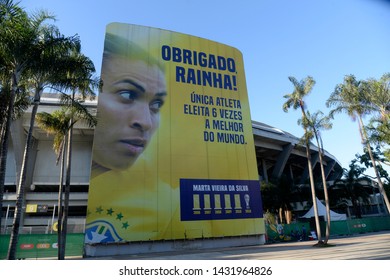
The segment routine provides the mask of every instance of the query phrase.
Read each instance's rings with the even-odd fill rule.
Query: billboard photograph
[[[198,37],[160,29],[121,23],[110,23],[106,29],[101,76],[103,86],[98,98],[97,116],[98,122],[94,136],[85,243],[111,243],[133,241],[175,240],[265,234],[260,189],[253,138],[250,112],[242,54],[236,48]]]

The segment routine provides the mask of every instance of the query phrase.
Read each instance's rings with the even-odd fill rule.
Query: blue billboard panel
[[[249,180],[221,180],[199,179],[180,179],[181,221],[211,220],[234,219],[257,218],[263,218],[259,181]]]

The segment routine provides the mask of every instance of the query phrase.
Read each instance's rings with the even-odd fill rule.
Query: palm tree
[[[324,244],[327,244],[330,234],[330,229],[331,221],[329,200],[326,179],[323,163],[323,152],[324,152],[322,139],[321,137],[320,130],[327,130],[333,128],[329,117],[322,115],[324,114],[320,111],[315,112],[312,116],[308,110],[306,119],[300,119],[297,123],[304,126],[302,127],[307,127],[307,131],[308,135],[306,136],[310,141],[314,137],[316,140],[319,156],[321,172],[325,201],[327,219],[326,234],[324,241]]]
[[[59,186],[58,203],[58,248],[63,248],[62,247],[62,230],[61,228],[62,224],[63,206],[62,208],[63,200],[63,190],[64,156],[64,151],[66,147],[66,136],[69,129],[70,118],[70,114],[65,111],[67,110],[57,110],[51,114],[44,112],[38,113],[36,121],[39,127],[43,129],[49,134],[54,134],[53,149],[57,155],[56,166],[61,161],[60,172]],[[60,249],[58,251],[58,257],[60,260]]]
[[[283,109],[286,113],[291,107],[295,110],[299,108],[301,109],[302,119],[306,119],[305,106],[304,98],[310,93],[315,84],[314,80],[311,76],[307,76],[304,80],[299,81],[293,77],[289,77],[289,79],[293,84],[294,88],[293,92],[284,96],[287,100],[283,105]],[[318,243],[322,243],[322,239],[319,218],[318,213],[318,209],[316,199],[314,180],[311,160],[310,147],[310,143],[307,138],[305,142],[306,146],[306,154],[308,163],[308,167],[312,196],[314,211],[315,218],[316,228],[318,239]],[[307,126],[304,127],[305,134],[307,134]]]
[[[92,127],[96,125],[96,118],[90,114],[90,113],[83,104],[86,98],[94,99],[95,95],[95,90],[100,89],[102,84],[99,78],[95,77],[94,76],[95,69],[93,63],[89,58],[78,52],[72,52],[67,59],[63,61],[63,65],[70,65],[68,66],[74,70],[66,72],[66,74],[58,77],[60,81],[62,79],[60,86],[54,88],[58,91],[62,92],[61,103],[70,113],[70,117],[68,127],[66,143],[67,143],[66,156],[66,169],[64,197],[64,205],[61,207],[62,211],[61,225],[59,227],[61,235],[61,246],[59,246],[59,259],[64,259],[65,255],[68,210],[70,189],[71,167],[72,142],[73,128],[74,123],[81,119],[87,122],[88,126]],[[69,90],[73,93],[70,94],[64,93]],[[76,90],[79,95],[76,96]]]
[[[0,65],[2,94],[6,94],[6,100],[5,112],[2,116],[1,146],[0,173],[0,214],[1,214],[4,189],[6,166],[6,162],[8,150],[8,141],[10,130],[12,117],[14,114],[14,106],[20,80],[22,74],[26,68],[26,63],[29,59],[30,50],[30,46],[34,38],[31,31],[27,14],[16,4],[11,0],[0,0]],[[1,218],[0,223],[1,226]]]
[[[2,84],[10,85],[10,92],[8,102],[6,119],[4,120],[5,124],[2,135],[1,167],[0,176],[0,184],[1,202],[3,197],[6,162],[8,147],[8,140],[12,117],[14,113],[15,96],[20,92],[20,82],[23,78],[35,59],[37,50],[37,42],[39,38],[39,31],[44,22],[52,17],[45,13],[40,13],[30,18],[27,13],[11,0],[0,0],[0,51],[2,76]],[[18,194],[15,214],[12,233],[9,252],[11,250],[10,258],[14,259],[15,255],[17,239],[20,222],[20,218],[22,207],[21,203],[24,196],[23,188]]]
[[[53,85],[54,90],[61,92],[61,102],[63,109],[66,114],[67,118],[60,117],[61,123],[60,127],[45,128],[50,129],[62,129],[61,136],[56,141],[61,143],[61,147],[56,146],[57,151],[57,155],[62,157],[63,165],[62,172],[65,167],[65,186],[63,186],[63,177],[60,178],[59,203],[58,240],[59,246],[58,255],[58,259],[65,259],[65,254],[68,210],[69,206],[70,184],[71,172],[72,136],[73,127],[76,122],[81,119],[87,122],[88,126],[92,127],[96,125],[96,118],[92,116],[83,104],[84,100],[88,97],[95,98],[95,89],[99,89],[101,85],[101,81],[97,78],[93,76],[95,69],[93,63],[89,58],[77,51],[72,51],[66,56],[62,56],[60,63],[66,72],[58,71],[56,78],[57,84]],[[45,117],[46,124],[49,126],[53,125],[48,115],[40,115],[40,117]],[[71,90],[71,95],[66,93]],[[78,94],[76,97],[76,90]],[[67,124],[62,122],[68,122]]]
[[[82,119],[87,121],[88,125],[93,127],[96,123],[95,119],[81,104],[70,107],[65,107],[50,114],[46,112],[38,113],[37,116],[37,120],[38,126],[45,130],[49,134],[54,134],[53,144],[53,148],[57,156],[56,165],[61,161],[61,169],[59,182],[58,209],[59,209],[58,218],[58,259],[64,259],[65,255],[65,244],[66,240],[63,227],[64,221],[68,216],[64,216],[63,197],[64,192],[63,188],[65,161],[64,163],[66,146],[70,147],[69,143],[67,143],[67,135],[76,122]]]
[[[61,58],[65,56],[71,49],[79,49],[80,44],[77,37],[65,37],[59,33],[55,26],[44,24],[45,20],[50,17],[44,12],[39,12],[31,17],[29,21],[29,27],[35,36],[35,40],[31,41],[29,59],[26,63],[26,67],[23,75],[26,75],[31,83],[31,87],[35,90],[33,101],[33,105],[30,122],[30,127],[27,136],[17,193],[17,198],[14,217],[9,249],[8,254],[8,259],[15,259],[17,243],[21,218],[21,213],[23,208],[27,169],[27,165],[32,145],[32,136],[36,115],[40,101],[41,94],[46,86],[57,83],[56,78],[58,73],[64,73],[63,66],[59,63]]]
[[[371,182],[370,178],[364,175],[365,168],[361,167],[356,164],[356,160],[352,160],[349,166],[349,169],[343,169],[343,176],[341,179],[335,180],[332,186],[330,186],[330,196],[332,199],[334,204],[345,204],[348,208],[348,200],[352,202],[354,213],[356,218],[361,218],[361,210],[359,201],[367,202],[370,195],[368,188],[372,187],[369,182]]]
[[[64,196],[64,201],[62,222],[61,229],[61,248],[59,248],[59,259],[64,259],[65,255],[66,238],[67,230],[67,222],[70,190],[71,168],[72,141],[74,118],[77,114],[87,121],[89,126],[92,127],[96,125],[96,120],[81,103],[88,97],[93,98],[95,97],[95,89],[100,89],[102,84],[99,78],[94,77],[95,68],[92,61],[87,57],[82,54],[74,51],[63,63],[65,65],[69,65],[72,70],[67,72],[65,76],[60,76],[58,79],[65,78],[61,84],[60,90],[72,90],[72,95],[62,93],[62,105],[70,109],[71,113],[69,123],[69,129],[67,133],[67,145],[68,145],[66,157],[66,172]],[[77,91],[79,96],[74,93]]]
[[[344,79],[344,83],[337,85],[334,91],[326,102],[327,107],[337,107],[330,111],[330,116],[333,118],[336,113],[345,112],[354,120],[357,119],[362,143],[365,146],[370,158],[378,183],[381,195],[383,196],[388,212],[390,214],[390,203],[385,191],[384,186],[379,173],[376,162],[374,158],[367,133],[363,121],[363,116],[364,116],[370,113],[374,110],[369,96],[373,91],[371,90],[370,83],[358,80],[352,75],[347,75]]]
[[[389,121],[390,113],[390,73],[385,73],[379,80],[373,79],[367,79],[367,83],[369,87],[369,93],[367,96],[368,100],[371,105],[373,110],[379,113],[381,121]]]
[[[385,164],[389,165],[390,153],[389,147],[390,141],[390,74],[386,72],[379,80],[373,79],[369,79],[367,82],[369,86],[370,92],[367,97],[370,104],[373,110],[374,115],[371,119],[369,124],[366,129],[369,136],[370,143],[376,144],[377,153],[373,152],[373,155],[380,173],[382,176],[383,170],[381,164]],[[386,158],[378,157],[378,154],[383,154]],[[366,161],[365,162],[367,168],[368,165]]]
[[[4,191],[4,187],[6,166],[6,162],[8,150],[8,135],[10,127],[7,126],[12,122],[8,122],[7,119],[9,111],[8,110],[10,102],[11,94],[11,90],[9,84],[1,86],[0,93],[0,141],[1,145],[0,154],[0,167],[1,171],[0,182],[0,218],[2,215],[2,206]],[[14,114],[10,115],[12,121],[18,119],[28,107],[30,103],[29,93],[22,88],[20,88],[18,93],[14,98],[14,108],[13,113]],[[1,227],[1,218],[0,219],[0,229]]]
[[[389,147],[390,143],[390,120],[383,120],[375,118],[370,121],[367,127],[367,132],[369,135],[369,141],[372,143],[377,145],[377,148],[384,157],[379,161],[376,159],[378,163],[381,163],[385,164],[389,166],[390,164],[390,151]],[[378,164],[378,168],[380,165]]]

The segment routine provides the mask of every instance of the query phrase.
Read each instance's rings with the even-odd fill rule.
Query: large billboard
[[[155,28],[118,23],[107,25],[101,76],[104,87],[99,95],[97,112],[98,124],[95,130],[92,158],[92,165],[88,204],[86,235],[86,243],[102,243],[134,241],[185,239],[263,234],[265,232],[260,191],[242,54],[236,48],[197,37]]]

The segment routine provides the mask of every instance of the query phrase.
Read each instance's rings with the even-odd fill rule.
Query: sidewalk
[[[227,248],[211,250],[196,250],[134,255],[125,255],[106,257],[89,257],[84,259],[89,260],[93,259],[114,260],[210,260],[305,260],[390,260],[390,231],[362,234],[347,237],[337,238],[331,238],[328,243],[331,246],[325,247],[314,247],[317,241],[294,242],[269,244],[254,246]]]

